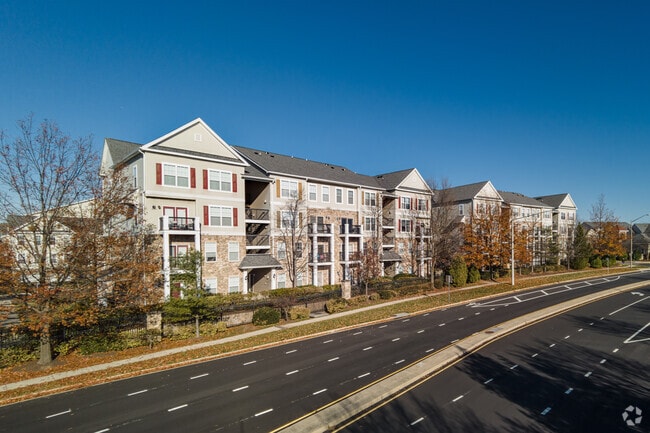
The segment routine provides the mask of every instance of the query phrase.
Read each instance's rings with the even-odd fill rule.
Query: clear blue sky
[[[92,134],[98,153],[105,137],[146,143],[199,116],[229,143],[343,165],[366,175],[417,167],[425,179],[446,179],[454,186],[490,179],[497,188],[533,196],[569,192],[578,204],[580,219],[589,220],[589,211],[602,192],[607,205],[624,222],[650,211],[650,1],[520,1],[210,1],[52,1],[4,0],[0,5],[0,129],[15,135],[15,122],[32,111],[37,119],[50,118],[73,136]]]

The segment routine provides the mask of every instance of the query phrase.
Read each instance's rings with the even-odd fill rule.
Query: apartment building
[[[551,240],[557,241],[560,252],[561,259],[566,259],[567,249],[572,240],[576,222],[576,214],[577,208],[569,193],[536,197],[532,198],[522,194],[497,190],[489,180],[450,188],[436,194],[435,206],[450,206],[456,209],[456,223],[467,223],[474,213],[481,213],[490,212],[495,215],[504,207],[511,208],[512,224],[516,227],[525,227],[531,234],[528,248],[533,254],[533,264],[540,264],[544,259],[543,246]]]
[[[200,119],[196,119],[144,145],[110,138],[105,140],[101,168],[104,175],[117,168],[123,169],[131,179],[135,192],[134,198],[143,206],[145,222],[154,226],[162,239],[161,263],[165,297],[175,296],[179,289],[171,284],[176,259],[192,250],[201,251],[203,285],[213,293],[247,293],[308,284],[320,286],[354,278],[359,256],[368,248],[376,248],[385,276],[407,271],[427,274],[431,259],[427,248],[431,191],[416,168],[374,176],[360,175],[344,167],[245,147],[230,146]]]

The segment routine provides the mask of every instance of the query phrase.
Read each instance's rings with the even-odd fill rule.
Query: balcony
[[[246,236],[246,247],[266,248],[270,248],[270,235],[256,235],[252,234]]]
[[[309,262],[312,263],[328,263],[332,261],[332,258],[331,253],[318,253],[314,258],[314,256],[311,252],[309,255]]]
[[[361,225],[348,225],[348,234],[352,234],[359,235],[361,234]],[[345,226],[341,224],[340,229],[340,234],[345,234]]]
[[[331,234],[333,233],[332,228],[332,224],[310,224],[308,227],[308,233],[311,234]]]
[[[246,220],[263,221],[270,221],[270,212],[268,209],[246,208],[245,211],[245,216]]]
[[[395,241],[395,237],[393,236],[384,236],[383,235],[382,240],[383,245],[394,245]]]
[[[196,226],[195,222],[196,218],[194,217],[160,217],[159,222],[159,230],[163,231],[167,230],[174,231],[194,231]],[[165,220],[167,220],[167,225],[165,228]]]
[[[384,217],[382,219],[382,226],[386,228],[390,228],[394,227],[395,223],[393,222],[395,221],[394,218]]]
[[[419,237],[431,237],[431,229],[427,227],[417,227],[416,230],[416,236]]]

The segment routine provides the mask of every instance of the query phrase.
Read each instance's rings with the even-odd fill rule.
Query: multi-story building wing
[[[562,259],[566,259],[568,250],[570,245],[573,241],[577,220],[577,207],[569,193],[558,194],[535,197],[538,200],[552,208],[552,231],[558,243],[562,257]]]
[[[430,224],[432,200],[432,191],[417,169],[413,168],[376,176],[383,190],[380,202],[381,209],[382,253],[381,257],[384,267],[384,272],[392,275],[402,272],[416,273],[421,276],[426,276],[431,270],[431,256],[430,245],[431,235]]]
[[[436,201],[436,206],[452,206],[456,208],[458,220],[462,223],[468,222],[474,213],[486,213],[488,210],[498,212],[503,204],[504,200],[497,190],[489,180],[481,182],[449,188],[443,194],[439,194],[438,197],[444,197],[445,202]]]
[[[176,258],[185,255],[192,249],[202,252],[204,283],[210,291],[228,293],[242,291],[243,279],[239,267],[245,252],[245,226],[242,221],[245,199],[241,180],[248,163],[199,118],[155,140],[143,145],[110,139],[105,140],[102,161],[102,173],[117,168],[124,169],[127,176],[131,178],[137,197],[143,207],[145,222],[154,225],[162,237],[162,268],[164,283],[164,293],[167,298],[178,288],[171,287],[171,275],[174,271]]]
[[[537,265],[545,262],[546,251],[552,238],[552,229],[553,221],[552,214],[553,208],[543,202],[519,193],[500,191],[498,192],[504,200],[505,205],[509,207],[511,211],[511,223],[514,224],[514,228],[525,228],[529,235],[528,248],[533,257],[533,265]]]

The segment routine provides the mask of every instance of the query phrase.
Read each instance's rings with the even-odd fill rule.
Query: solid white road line
[[[141,390],[127,394],[128,397],[144,393],[148,392],[148,389],[144,389],[142,390]]]
[[[434,348],[431,348],[427,350],[426,349],[425,353],[429,353],[435,350]]]
[[[395,365],[405,362],[405,359],[402,359],[394,363]]]
[[[327,360],[329,361],[327,362],[332,362],[340,359],[338,358],[340,357],[335,357]]]
[[[362,331],[358,331],[360,332],[356,332],[352,334],[354,336],[362,334]]]
[[[327,344],[332,342],[335,340],[331,339],[329,340],[327,340],[323,342],[323,344]]]
[[[265,410],[261,412],[255,414],[254,416],[257,417],[268,413],[273,411],[273,408],[271,408],[266,410]]]
[[[256,363],[258,361],[254,360],[252,361],[248,361],[250,362],[243,363],[243,366],[251,365]]]
[[[100,430],[93,433],[104,433],[110,431],[110,429],[108,428],[107,428]]]
[[[600,364],[603,364],[607,362],[607,359],[602,359],[600,362]]]
[[[328,390],[326,389],[322,389],[320,390],[315,392],[311,395],[317,395],[326,391]]]
[[[367,347],[363,349],[363,351],[367,351],[372,349],[373,347],[371,346],[369,347]]]
[[[362,374],[357,377],[359,379],[370,375],[372,373],[368,372],[363,374]]]
[[[494,380],[495,379],[491,378],[487,380],[482,383],[486,385],[488,384]]]
[[[642,302],[648,299],[649,298],[643,298],[639,300],[625,306],[621,308],[610,313],[609,312],[609,316],[611,316],[623,310],[640,302]]]
[[[549,348],[553,348],[556,344],[554,343],[550,345],[549,344]]]
[[[389,325],[382,325],[378,327],[380,328],[379,329],[385,328]]]
[[[538,356],[538,353],[534,353],[534,354],[530,356],[533,358],[534,358]]]
[[[465,395],[461,395],[452,400],[452,402],[456,402],[463,398],[464,396]]]
[[[584,376],[585,377],[589,377],[591,376],[593,372],[591,371],[587,372]]]
[[[415,425],[424,420],[424,417],[420,417],[420,418],[410,423],[410,427],[411,426]]]
[[[177,406],[173,408],[168,409],[168,412],[172,412],[186,407],[188,406],[188,404],[184,404],[184,405]]]
[[[423,333],[426,331],[424,330],[421,330],[417,331],[418,334]]]
[[[44,418],[48,419],[53,418],[62,415],[67,414],[72,412],[71,409],[67,409],[69,410],[65,411],[49,415]]]
[[[613,348],[613,353],[615,353],[619,351],[619,348],[615,348],[614,350]]]
[[[233,389],[232,392],[236,392],[247,389],[248,388],[250,387],[247,385],[245,386],[244,386],[237,388]]]
[[[568,388],[565,392],[566,395],[570,394],[573,390],[573,388],[569,387],[571,388]]]
[[[285,354],[289,354],[297,352],[297,351],[298,350],[295,349],[285,352]]]
[[[513,365],[511,368],[510,366],[510,370],[513,370],[519,367],[519,366],[520,365],[517,364]]]
[[[541,415],[545,416],[547,414],[551,411],[552,408],[550,407],[548,407],[541,412]]]
[[[399,338],[396,338],[390,341],[394,342],[398,341],[401,339]]]
[[[209,374],[210,373],[206,373],[204,374],[199,375],[191,377],[190,376],[190,380],[192,380],[208,376]]]
[[[285,373],[285,375],[292,375],[299,372],[299,370],[295,370]]]

